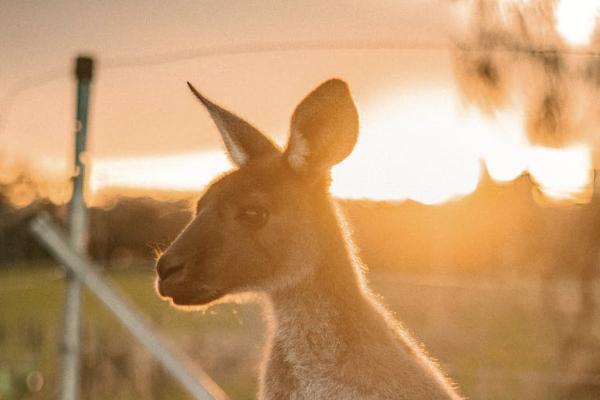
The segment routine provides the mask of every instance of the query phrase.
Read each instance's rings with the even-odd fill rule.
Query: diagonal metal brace
[[[98,273],[100,268],[86,257],[72,250],[66,237],[60,228],[47,213],[43,212],[30,222],[29,226],[34,235],[46,249],[84,284],[117,318],[121,323],[187,391],[196,400],[226,400],[227,396],[223,391],[203,370],[198,367],[184,354],[179,352],[167,345],[167,341],[130,305],[125,301],[123,296]]]

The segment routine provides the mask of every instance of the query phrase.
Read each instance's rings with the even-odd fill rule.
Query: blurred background
[[[64,308],[64,271],[31,236],[25,224],[2,224],[24,210],[46,210],[65,223],[71,190],[76,93],[73,72],[74,57],[84,54],[95,58],[96,68],[91,88],[86,202],[90,209],[89,253],[103,268],[103,272],[156,327],[207,371],[232,399],[254,399],[265,328],[258,305],[218,305],[201,314],[176,311],[155,296],[153,262],[156,251],[165,248],[190,218],[194,201],[208,182],[230,168],[213,123],[184,84],[189,80],[208,97],[254,124],[284,146],[291,112],[303,96],[325,79],[338,76],[349,82],[361,115],[361,132],[355,152],[333,171],[332,191],[346,213],[374,290],[471,399],[596,399],[600,397],[600,288],[599,284],[600,204],[596,171],[600,165],[600,35],[599,0],[377,0],[222,1],[34,2],[0,0],[0,317],[0,399],[54,399],[59,391],[60,363],[59,350]],[[185,399],[187,395],[93,297],[85,292],[82,326],[82,399]]]

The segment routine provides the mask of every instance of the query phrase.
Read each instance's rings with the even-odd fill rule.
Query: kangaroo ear
[[[198,98],[207,109],[220,132],[227,150],[230,160],[239,167],[243,166],[250,160],[272,155],[277,155],[281,152],[259,131],[247,122],[230,112],[213,103],[201,94],[188,82],[187,83],[193,94]]]
[[[358,135],[358,113],[347,84],[343,81],[338,79],[327,80],[303,99],[294,112],[291,121],[290,136],[287,148],[284,155],[290,167],[304,175],[321,175],[329,172],[330,168],[344,159],[350,154],[355,145]]]

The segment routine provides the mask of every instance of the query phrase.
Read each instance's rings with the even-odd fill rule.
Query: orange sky
[[[184,82],[189,79],[210,98],[241,115],[282,143],[286,139],[289,116],[299,100],[322,80],[336,75],[349,81],[361,113],[361,139],[354,155],[334,171],[334,193],[344,196],[383,198],[412,198],[429,204],[472,191],[477,183],[481,156],[486,158],[492,176],[504,181],[527,169],[539,171],[542,157],[522,148],[521,117],[513,108],[491,123],[473,111],[466,111],[456,97],[450,52],[439,48],[450,46],[465,13],[458,2],[441,0],[377,1],[372,2],[324,0],[288,2],[273,1],[165,2],[160,1],[27,3],[19,2],[3,5],[0,26],[0,53],[4,55],[0,68],[0,156],[24,159],[39,170],[65,176],[72,159],[72,133],[75,97],[71,71],[73,57],[82,51],[96,56],[99,68],[93,87],[89,158],[98,165],[91,185],[118,184],[118,177],[143,183],[149,176],[130,176],[111,160],[137,160],[138,171],[145,160],[184,154],[205,154],[220,147],[219,137],[210,119],[188,92]],[[283,51],[217,56],[158,64],[113,68],[118,64],[147,56],[217,46],[233,46],[247,43],[300,42],[313,41],[394,41],[433,49],[377,50]],[[162,169],[175,168],[173,182],[184,181],[194,189],[194,163],[183,163],[181,157],[178,164],[168,160]],[[587,176],[589,166],[579,165],[579,171],[567,179],[569,184]],[[586,161],[585,151],[575,150],[572,165]],[[204,182],[204,174],[198,173],[198,187]],[[42,84],[43,79],[54,76],[58,78]],[[368,167],[372,174],[359,174]],[[218,161],[209,170],[222,166]]]
[[[0,99],[4,99],[21,82],[50,70],[64,69],[64,77],[41,86],[23,91],[11,103],[10,114],[2,113],[1,147],[34,158],[49,157],[63,159],[69,148],[73,116],[74,88],[70,72],[73,57],[80,52],[95,54],[100,68],[113,66],[115,60],[213,46],[224,46],[245,43],[290,42],[313,40],[406,40],[408,44],[425,42],[446,43],[453,9],[445,2],[419,0],[402,2],[388,1],[363,2],[359,1],[310,1],[288,2],[270,1],[170,2],[167,8],[164,2],[90,2],[68,1],[35,4],[19,2],[4,5],[0,17],[0,50],[3,55],[0,73]],[[358,98],[368,96],[386,86],[437,80],[441,66],[428,60],[414,60],[412,52],[382,51],[353,51],[331,52],[307,51],[215,57],[161,65],[100,70],[94,83],[91,122],[93,152],[98,157],[168,153],[214,146],[218,143],[214,135],[201,133],[209,128],[208,121],[188,95],[184,81],[193,80],[197,86],[268,131],[282,134],[286,128],[286,120],[294,104],[311,86],[332,75],[342,76],[350,81]],[[447,4],[441,10],[438,3]]]

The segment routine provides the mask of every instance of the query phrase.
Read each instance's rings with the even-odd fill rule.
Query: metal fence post
[[[86,150],[90,85],[92,80],[93,59],[86,57],[78,57],[76,61],[75,74],[77,81],[77,105],[75,141],[75,173],[73,177],[72,195],[69,207],[70,246],[82,255],[87,251],[88,221],[87,211],[84,200],[85,164],[82,156]],[[75,400],[79,398],[80,380],[80,343],[81,285],[77,277],[67,269],[64,326],[64,334],[62,346],[63,360],[61,396],[61,400]]]
[[[99,274],[100,268],[89,260],[86,256],[74,251],[67,239],[61,233],[59,228],[47,213],[42,213],[30,222],[30,228],[40,242],[46,249],[81,281],[112,313],[117,319],[155,358],[165,369],[174,378],[185,388],[192,398],[199,400],[226,400],[227,396],[217,384],[199,367],[195,367],[189,357],[169,345],[166,339],[149,324],[142,315],[135,310],[118,291],[118,290]]]

